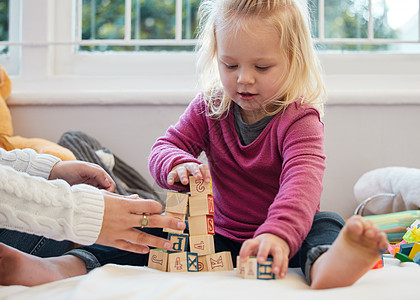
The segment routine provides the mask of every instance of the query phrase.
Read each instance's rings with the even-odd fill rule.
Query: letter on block
[[[210,234],[213,235],[215,234],[215,230],[214,219],[212,215],[203,215],[199,216],[193,216],[188,218],[189,228],[189,232],[190,236],[202,235],[206,235]]]
[[[240,262],[239,255],[237,258],[237,276],[240,277],[247,279],[257,279],[257,258],[255,257],[247,257],[245,261],[242,263]]]
[[[184,214],[180,214],[174,213],[167,211],[165,212],[165,216],[168,216],[180,219],[180,220],[185,221],[186,217],[186,215]],[[166,232],[170,233],[183,234],[184,231],[182,230],[176,230],[169,228],[163,228],[163,231]]]
[[[175,192],[168,191],[167,193],[166,206],[166,211],[179,214],[187,214],[187,208],[189,196],[186,194]]]
[[[224,271],[233,270],[233,264],[231,254],[229,251],[222,251],[224,252],[219,252],[214,254],[206,255],[207,267],[209,271]]]
[[[190,190],[191,196],[203,195],[207,195],[208,194],[213,195],[212,186],[211,182],[209,183],[205,183],[203,179],[195,179],[194,176],[190,176],[189,178],[190,186]]]
[[[208,271],[206,256],[198,256],[199,272],[204,272]]]
[[[160,249],[151,249],[149,254],[148,267],[151,268],[162,271],[167,272],[168,254],[165,250]]]
[[[198,235],[196,236],[190,236],[190,251],[196,253],[200,256],[215,253],[214,240],[214,236],[212,235]]]
[[[274,279],[276,278],[275,274],[272,273],[272,267],[273,259],[271,258],[267,258],[267,260],[263,263],[258,263],[257,268],[257,279],[270,280]]]
[[[171,272],[198,272],[199,270],[199,263],[198,256],[196,253],[184,252],[181,252],[177,253],[171,253],[169,254],[168,263],[168,271]]]
[[[168,250],[169,253],[178,252],[183,252],[187,251],[188,241],[188,234],[182,234],[168,233],[168,240],[170,240],[173,244],[173,248],[170,250]]]
[[[193,196],[189,198],[189,210],[190,216],[207,215],[214,215],[215,211],[213,195],[207,194],[208,195]]]

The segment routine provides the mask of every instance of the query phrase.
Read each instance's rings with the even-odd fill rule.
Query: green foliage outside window
[[[131,39],[175,39],[175,0],[132,0],[131,18]],[[325,38],[368,38],[369,13],[369,0],[325,0]],[[122,39],[124,35],[124,28],[125,0],[83,0],[83,39]],[[183,0],[183,7],[182,38],[187,39],[195,38],[197,24],[197,9],[201,0]],[[155,51],[164,50],[168,51],[181,50],[193,50],[192,46],[102,46],[83,46],[80,50],[95,51]],[[382,15],[374,15],[374,28],[375,38],[396,38],[396,32],[387,24],[387,12],[385,0],[382,0],[384,8]],[[361,51],[386,50],[389,45],[357,44],[320,44],[317,48],[325,50],[356,50]],[[319,36],[318,19],[318,0],[308,0],[312,21],[312,32],[315,39]]]
[[[9,1],[7,0],[0,0],[0,41],[8,41],[9,39]],[[4,54],[8,52],[8,47],[0,46],[0,54]]]

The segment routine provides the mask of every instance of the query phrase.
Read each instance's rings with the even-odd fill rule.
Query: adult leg
[[[80,247],[67,252],[62,256],[43,258],[38,257],[24,253],[16,249],[0,244],[0,285],[14,285],[12,284],[31,286],[47,283],[53,281],[86,274],[91,269],[110,263],[140,266],[147,265],[148,258],[147,254],[138,254],[121,250],[114,248],[96,245]],[[160,234],[163,238],[167,236],[159,229],[145,229],[143,230],[156,235]]]
[[[19,250],[23,252],[31,254],[35,256],[42,257],[52,257],[61,255],[66,252],[70,250],[74,247],[74,243],[67,241],[58,241],[35,235],[11,230],[4,229],[0,229],[0,243],[3,243]]]

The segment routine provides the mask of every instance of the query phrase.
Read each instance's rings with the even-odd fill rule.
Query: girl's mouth
[[[257,94],[250,93],[246,92],[241,92],[243,93],[238,93],[239,97],[243,100],[252,100]]]

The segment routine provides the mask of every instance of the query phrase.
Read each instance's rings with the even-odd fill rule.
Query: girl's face
[[[285,71],[284,57],[281,56],[279,48],[280,43],[280,39],[277,32],[270,27],[254,20],[247,20],[251,33],[243,29],[239,29],[236,33],[228,28],[219,29],[216,33],[217,49],[217,56],[219,72],[224,89],[227,94],[240,108],[243,120],[248,123],[253,123],[261,119],[266,115],[262,107],[266,100],[274,96],[279,90],[282,84],[281,80]]]

